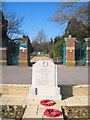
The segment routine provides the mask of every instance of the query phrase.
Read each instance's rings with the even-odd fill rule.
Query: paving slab
[[[90,106],[89,100],[90,96],[73,96],[75,97],[70,97],[64,100],[67,106],[88,106],[89,105]]]
[[[43,118],[44,117],[43,113],[46,109],[47,107],[46,106],[42,106],[38,105],[37,107],[37,111],[36,114],[37,114],[41,117],[39,118]]]
[[[40,102],[40,100],[30,99],[26,98],[28,97],[26,96],[24,101],[23,104],[32,105],[30,106],[38,105]]]
[[[36,117],[37,106],[32,106],[28,105],[25,111],[25,113],[23,117],[24,118],[32,118]]]
[[[84,106],[88,106],[89,104],[90,107],[90,104],[88,102],[88,100],[81,100],[82,105]]]
[[[23,102],[25,98],[25,96],[15,95],[2,95],[1,97],[0,104],[6,105],[4,104],[13,105],[22,105]]]
[[[89,100],[90,96],[83,96],[79,97],[79,98],[83,106],[90,106]]]
[[[0,97],[0,105],[6,105],[9,99],[8,100],[8,95],[2,95],[4,96]]]
[[[36,115],[32,114],[34,115],[28,114],[27,114],[23,116],[23,120],[27,119],[31,120],[29,119],[34,120],[32,119],[36,120],[35,119],[37,120],[39,117],[39,120],[42,119],[42,116]]]
[[[63,100],[57,100],[55,101],[57,105],[58,104],[60,106],[65,106],[66,104],[67,103]]]
[[[74,97],[72,97],[65,99],[66,105],[67,106],[82,106],[82,104],[79,98],[77,97],[78,98]]]
[[[9,96],[9,100],[8,100],[7,104],[14,105],[22,105],[23,102],[25,98],[25,96],[19,96],[21,95],[17,96]]]

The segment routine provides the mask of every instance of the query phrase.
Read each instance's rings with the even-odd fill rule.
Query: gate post
[[[85,38],[86,44],[86,55],[87,59],[86,64],[88,66],[90,66],[90,38]]]
[[[19,54],[20,58],[19,61],[19,65],[28,65],[28,49],[27,48],[28,44],[27,46],[28,42],[28,37],[26,36],[22,36],[24,37],[20,39],[20,46],[19,50],[20,56]],[[23,45],[24,43],[26,46],[25,48]]]
[[[76,38],[65,38],[66,44],[66,65],[74,65],[75,67],[75,44]]]

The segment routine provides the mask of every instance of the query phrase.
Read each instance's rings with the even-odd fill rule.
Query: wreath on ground
[[[53,117],[58,117],[62,115],[60,111],[55,109],[46,109],[44,113],[45,116],[55,118]]]
[[[54,100],[51,100],[48,99],[40,101],[40,104],[44,106],[54,106],[52,105],[56,104]]]

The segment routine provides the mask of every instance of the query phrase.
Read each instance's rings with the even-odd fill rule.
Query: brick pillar
[[[4,65],[2,64],[6,65],[7,63],[6,57],[7,59],[6,54],[6,49],[7,51],[6,47],[0,47],[0,64]]]
[[[19,60],[19,64],[22,65],[28,65],[28,57],[27,59],[28,53],[27,55],[28,51],[27,53],[28,49],[26,48],[20,47],[19,52],[19,56],[20,56]],[[22,38],[20,41],[20,46],[22,44],[26,44],[27,45],[28,38],[26,37],[27,38]]]
[[[75,44],[76,38],[65,38],[66,44],[66,65],[75,65]]]
[[[6,60],[6,48],[2,48],[2,60]]]
[[[90,38],[85,38],[86,43],[87,47],[86,51],[87,49],[86,55],[87,59],[86,64],[88,66],[90,66]]]

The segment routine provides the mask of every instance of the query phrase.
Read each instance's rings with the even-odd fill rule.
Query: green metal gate
[[[13,40],[15,41],[10,41],[8,42],[7,53],[7,65],[18,65],[19,63],[19,41],[17,40]]]
[[[30,60],[30,40],[28,38],[28,47],[27,45],[28,49],[27,47],[28,51],[27,50],[28,53],[28,66],[30,66],[31,65]]]
[[[86,65],[86,42],[82,42],[84,43],[76,43],[75,46],[75,57],[76,65]]]
[[[64,42],[63,45],[63,63],[65,66],[66,62],[66,42]]]

